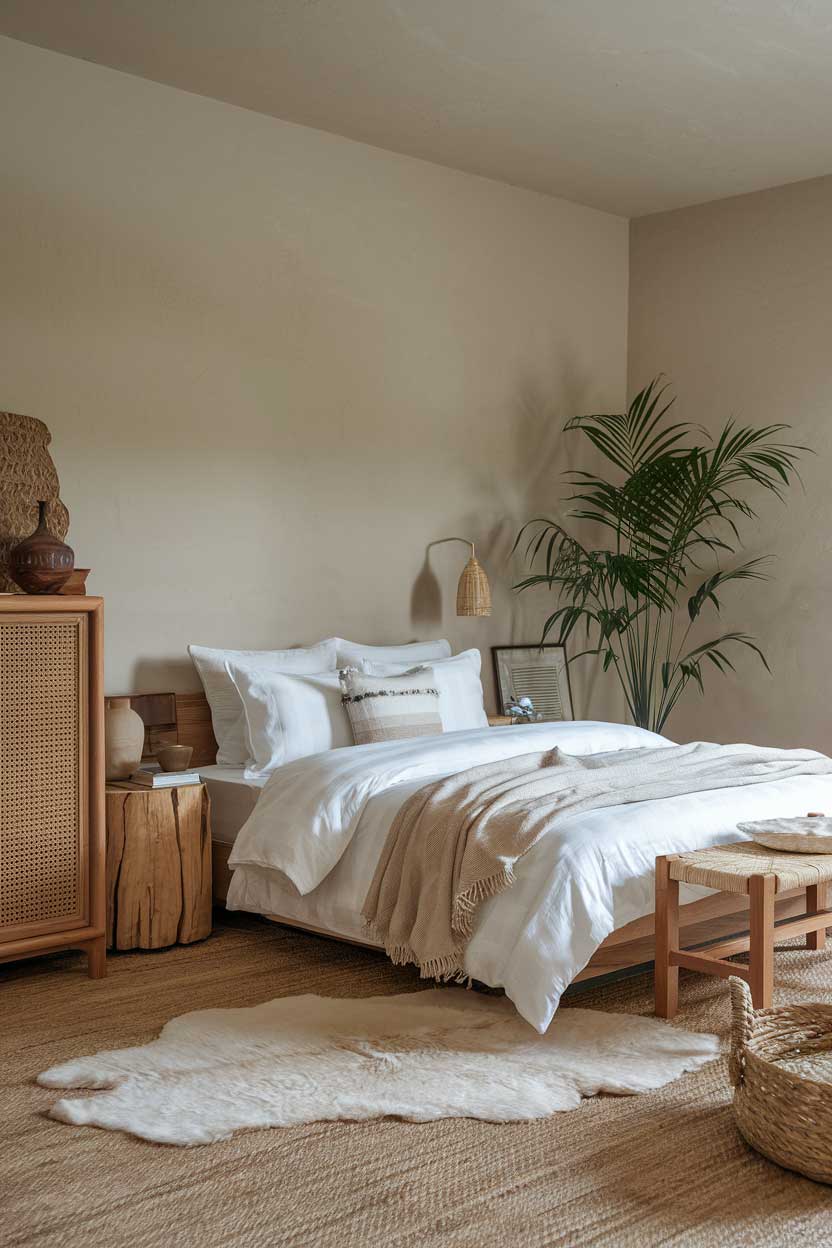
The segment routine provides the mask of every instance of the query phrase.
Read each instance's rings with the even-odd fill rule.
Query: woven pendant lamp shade
[[[489,582],[483,567],[472,553],[459,579],[456,602],[456,615],[461,616],[471,616],[482,617],[491,615],[491,594]]]

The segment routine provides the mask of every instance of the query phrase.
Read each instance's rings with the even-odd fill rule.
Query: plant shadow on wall
[[[666,420],[675,398],[667,398],[668,387],[657,377],[634,398],[626,414],[576,416],[566,422],[564,432],[581,432],[612,467],[610,478],[580,469],[566,472],[572,520],[599,526],[610,538],[608,546],[587,547],[557,522],[537,517],[522,527],[513,549],[523,547],[531,573],[514,587],[519,591],[543,584],[557,594],[559,604],[544,623],[541,642],[554,633],[563,645],[580,629],[587,638],[586,648],[569,658],[599,655],[603,671],[615,671],[634,724],[660,733],[681,696],[692,681],[704,693],[703,671],[707,663],[723,674],[734,670],[733,657],[739,647],[751,650],[769,667],[755,639],[743,631],[726,631],[697,644],[694,634],[710,607],[720,611],[720,593],[729,582],[766,578],[764,556],[733,563],[742,542],[739,525],[757,515],[745,496],[759,489],[780,499],[797,473],[796,461],[805,448],[779,440],[786,424],[744,428],[729,420],[716,439],[696,424]]]
[[[563,426],[567,416],[595,405],[599,397],[595,370],[588,367],[568,351],[561,349],[554,355],[547,375],[529,371],[523,379],[517,395],[513,426],[516,431],[514,451],[520,469],[515,480],[494,483],[495,493],[501,486],[503,518],[494,540],[499,549],[501,566],[513,565],[511,575],[522,576],[523,562],[517,556],[516,532],[525,515],[540,513],[550,495],[550,483],[555,476],[564,476],[582,466],[578,441],[563,436]],[[609,719],[618,718],[626,713],[615,689],[612,698],[600,666],[585,664],[570,676],[576,713],[582,717]],[[514,599],[517,604],[526,602],[526,607],[511,612],[512,624],[508,641],[526,645],[538,633],[548,613],[548,598],[543,585],[538,590]],[[557,521],[565,518],[556,510]]]

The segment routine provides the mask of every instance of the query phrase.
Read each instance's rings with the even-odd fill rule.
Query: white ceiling
[[[0,33],[285,119],[631,217],[832,172],[832,0],[0,0]]]

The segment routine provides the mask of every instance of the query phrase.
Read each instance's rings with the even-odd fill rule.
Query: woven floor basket
[[[754,1011],[748,986],[741,979],[730,977],[733,1018],[729,1070],[734,1089],[734,1110],[739,1131],[752,1147],[780,1165],[818,1181],[832,1183],[832,1059],[823,1056],[832,1052],[832,1006],[821,1004],[792,1005]],[[799,1060],[800,1074],[779,1064]],[[818,1065],[813,1073],[813,1059]]]

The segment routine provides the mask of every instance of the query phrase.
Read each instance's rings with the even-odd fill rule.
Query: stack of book
[[[119,787],[131,788],[138,785],[147,788],[167,788],[193,785],[201,783],[200,776],[197,770],[190,770],[175,772],[164,772],[158,763],[148,762],[142,765],[127,781],[113,782]]]

